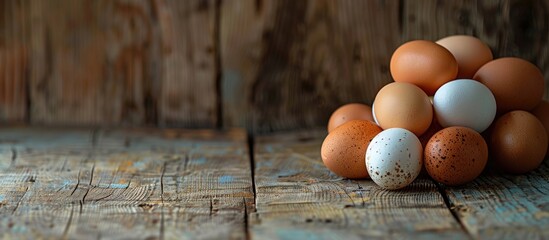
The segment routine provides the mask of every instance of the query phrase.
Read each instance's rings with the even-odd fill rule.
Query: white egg
[[[375,112],[375,105],[376,104],[372,103],[372,115],[375,122],[379,127],[379,123],[376,117]]]
[[[495,97],[488,88],[478,81],[466,79],[459,79],[447,83],[440,87],[435,94],[433,103],[437,119],[441,126],[445,127],[456,126],[470,127],[480,133],[487,129],[493,121],[495,117],[497,108]]]
[[[381,187],[388,189],[400,189],[412,183],[419,174],[422,167],[423,151],[422,145],[416,135],[408,130],[401,128],[391,128],[381,132],[373,138],[368,147],[365,159],[368,172],[372,180]]]

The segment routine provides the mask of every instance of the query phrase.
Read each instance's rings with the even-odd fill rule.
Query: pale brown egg
[[[488,159],[488,147],[484,139],[479,133],[472,129],[464,127],[450,127],[437,132],[428,142],[424,151],[424,157],[425,167],[429,175],[436,181],[448,185],[455,186],[464,184],[472,181],[480,175],[485,167]]]
[[[327,128],[328,132],[330,132],[334,129],[343,124],[351,120],[367,120],[375,122],[372,114],[372,110],[370,106],[364,104],[356,103],[351,103],[342,106],[335,110],[332,114],[329,120]]]
[[[439,40],[436,43],[444,47],[452,53],[458,64],[458,73],[456,78],[460,79],[471,79],[479,68],[494,58],[489,47],[479,39],[472,36],[460,35],[455,35],[453,36],[449,36]]]
[[[393,54],[390,63],[390,71],[393,78],[396,82],[407,82],[418,86],[429,95],[433,95],[439,87],[447,82],[456,78],[458,71],[458,64],[452,53],[445,48],[431,41],[415,40],[406,43],[400,46]]]
[[[408,130],[419,136],[425,132],[429,127],[433,118],[433,112],[431,103],[428,96],[419,88],[413,84],[402,82],[395,82],[387,85],[380,90],[376,96],[373,109],[376,120],[380,127],[384,129],[393,128],[403,128]]]
[[[482,83],[490,89],[496,99],[497,109],[499,113],[505,113],[514,110],[531,110],[538,105],[542,98],[544,91],[544,79],[540,70],[533,64],[525,60],[518,58],[508,57],[493,60],[482,66],[472,78]]]
[[[323,142],[321,149],[321,157],[326,167],[336,174],[343,177],[354,179],[365,178],[369,178],[365,163],[365,157],[367,148],[371,140],[383,130],[379,126],[372,122],[367,120],[351,120],[330,132]]]
[[[546,153],[548,145],[548,139],[546,131],[541,122],[531,113],[519,110],[507,113],[500,117],[495,123],[491,132],[490,143],[490,152],[493,157],[495,167],[509,173],[520,174],[528,172],[537,168],[542,162]]]
[[[547,133],[549,140],[549,102],[542,100],[538,106],[533,109],[531,113],[537,117],[543,125]],[[549,145],[546,154],[546,156],[549,155]]]

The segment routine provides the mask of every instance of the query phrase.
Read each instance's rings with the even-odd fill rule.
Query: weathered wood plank
[[[31,122],[45,124],[95,125],[140,124],[145,123],[144,94],[147,90],[145,83],[149,78],[152,70],[150,54],[152,49],[148,46],[157,44],[152,23],[149,1],[91,1],[53,0],[51,1],[35,1],[30,5],[32,37],[30,90],[31,102]]]
[[[254,151],[256,198],[256,212],[252,213],[250,219],[250,236],[261,239],[287,239],[292,238],[315,239],[353,239],[376,238],[392,239],[405,238],[468,238],[467,233],[463,231],[459,223],[455,220],[434,183],[427,179],[420,179],[401,191],[385,191],[369,180],[358,181],[343,179],[331,173],[322,163],[320,156],[320,147],[325,131],[303,132],[259,137],[255,143]]]
[[[312,1],[280,1],[228,0],[221,3],[220,49],[222,69],[223,103],[223,121],[226,126],[247,126],[255,132],[264,132],[324,125],[332,111],[344,103],[353,102],[364,102],[371,103],[378,89],[391,80],[388,68],[390,54],[400,41],[399,25],[399,1],[330,1],[326,0]]]
[[[25,0],[20,1],[0,1],[0,122],[21,122],[26,121],[27,115],[27,103],[28,55],[30,28],[29,24],[30,20],[30,16],[27,10],[29,2]]]
[[[546,161],[540,168],[528,174],[522,175],[506,175],[491,173],[482,176],[472,183],[462,187],[448,187],[444,190],[448,195],[453,210],[459,216],[460,220],[466,228],[475,238],[484,239],[545,239],[549,238],[549,201],[549,162]]]
[[[170,0],[166,1],[157,1],[158,17],[162,39],[162,81],[159,99],[159,122],[161,126],[215,127],[217,123],[218,100],[217,87],[217,67],[216,62],[217,42],[216,37],[217,25],[216,10],[217,6],[215,0],[189,0],[183,1]]]
[[[56,130],[17,128],[0,130],[0,238],[34,239],[39,238],[115,238],[119,239],[184,238],[240,239],[245,237],[245,215],[253,206],[252,180],[245,132],[238,130],[219,132],[211,130],[200,131],[136,129],[118,130]]]

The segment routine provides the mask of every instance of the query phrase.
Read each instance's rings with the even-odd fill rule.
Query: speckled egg
[[[368,174],[364,160],[367,148],[370,142],[382,129],[373,122],[366,120],[354,120],[347,122],[331,131],[327,136],[324,141],[321,148],[321,157],[326,167],[336,174],[343,177],[355,179],[362,178],[367,178]]]
[[[420,142],[416,135],[410,131],[402,128],[391,128],[383,131],[373,138],[368,148],[365,161],[369,175],[376,184],[384,188],[392,190],[402,188],[410,184],[418,175],[422,167],[422,147]]]
[[[481,174],[486,165],[488,158],[488,147],[483,137],[473,129],[465,127],[449,127],[438,132],[430,139],[425,148],[424,157],[425,167],[429,175],[436,181],[447,185],[454,186],[461,185],[472,181]]]

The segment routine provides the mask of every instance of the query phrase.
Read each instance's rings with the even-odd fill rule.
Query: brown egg
[[[380,90],[376,96],[373,109],[376,120],[380,127],[384,129],[393,128],[403,128],[408,130],[419,136],[425,132],[429,127],[433,118],[433,112],[431,103],[428,96],[419,88],[413,84],[401,82],[395,82],[387,85]]]
[[[496,100],[498,112],[503,113],[513,110],[524,110],[528,111],[533,109],[541,101],[544,91],[544,79],[540,70],[533,64],[525,60],[518,58],[507,57],[494,60],[487,63],[478,70],[473,79],[477,80],[487,86],[493,94]]]
[[[415,40],[406,43],[400,46],[393,54],[390,63],[390,71],[393,78],[396,82],[407,82],[417,85],[429,95],[434,95],[437,89],[445,83],[456,78],[458,71],[458,65],[456,60],[452,54],[445,48],[431,41]]]
[[[547,133],[549,140],[549,102],[542,100],[539,105],[532,110],[532,114],[538,118],[543,125]],[[549,155],[549,145],[546,154],[546,156]]]
[[[466,127],[449,127],[438,132],[430,139],[425,148],[424,157],[425,166],[429,175],[436,181],[447,185],[454,186],[461,185],[472,181],[481,174],[486,165],[488,158],[488,147],[482,136],[474,130]]]
[[[520,174],[528,172],[537,168],[542,162],[546,153],[548,145],[548,140],[546,131],[541,122],[533,115],[528,112],[519,110],[510,112],[500,117],[495,123],[491,133],[490,142],[490,149],[496,167],[508,173]]]
[[[479,39],[472,36],[460,35],[454,35],[456,36],[451,36],[438,40],[436,43],[444,47],[452,53],[458,64],[458,71],[457,78],[471,79],[480,67],[493,59],[492,53],[489,47]]]
[[[333,112],[329,120],[327,128],[328,132],[330,132],[337,127],[351,120],[367,120],[375,122],[372,114],[372,110],[370,106],[364,104],[356,103],[351,103],[342,106]]]
[[[370,142],[382,129],[373,122],[365,120],[352,120],[331,131],[323,142],[321,149],[321,157],[326,167],[336,174],[343,177],[355,179],[360,178],[368,178],[369,176],[366,168],[365,161],[366,150]]]

